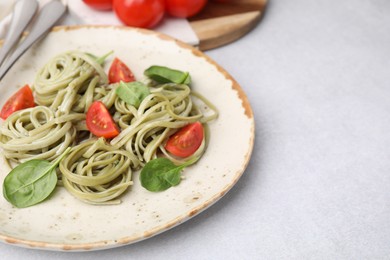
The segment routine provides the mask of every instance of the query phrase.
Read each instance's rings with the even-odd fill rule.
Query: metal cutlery
[[[38,40],[49,31],[58,20],[65,14],[66,8],[60,1],[54,0],[42,7],[36,18],[34,20],[32,25],[31,30],[23,41],[19,45],[14,51],[13,53],[9,55],[0,68],[0,81],[8,71],[21,55],[34,43]],[[27,12],[24,8],[28,8],[30,6],[24,2],[35,2],[30,0],[22,0],[17,3],[22,2],[21,9],[15,7],[15,12],[21,12],[13,15],[13,20],[20,18],[20,14]],[[0,50],[3,51],[4,46],[10,45],[11,47],[6,47],[13,49],[11,44],[13,43],[8,44],[8,39],[15,41],[19,38],[21,33],[16,37],[17,31],[10,31],[11,34],[15,33],[15,35],[7,36],[3,48]],[[4,52],[8,51],[5,48]]]
[[[35,0],[20,0],[15,4],[11,22],[10,26],[3,45],[0,51],[0,66],[4,61],[4,60],[8,54],[15,45],[19,39],[25,29],[35,14],[38,9],[38,2]]]

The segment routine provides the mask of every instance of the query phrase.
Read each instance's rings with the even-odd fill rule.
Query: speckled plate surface
[[[200,161],[183,172],[184,180],[177,186],[161,193],[151,193],[141,187],[138,178],[138,173],[134,173],[134,186],[123,198],[121,205],[107,206],[94,206],[83,203],[74,198],[62,187],[57,188],[51,198],[38,205],[22,209],[13,207],[0,195],[0,240],[6,243],[20,246],[50,250],[80,251],[105,249],[137,242],[165,231],[193,217],[217,201],[232,188],[242,175],[250,158],[254,141],[254,121],[251,108],[244,93],[238,84],[226,71],[200,51],[163,35],[144,30],[121,27],[84,27],[57,27],[43,40],[30,49],[15,65],[0,83],[1,94],[0,105],[17,89],[27,83],[32,84],[35,73],[52,57],[67,50],[77,49],[97,54],[104,54],[111,50],[127,64],[131,67],[135,75],[141,77],[144,69],[151,65],[163,65],[190,72],[193,80],[192,87],[206,97],[219,109],[220,115],[218,119],[209,124],[211,137],[208,149]],[[10,170],[5,161],[0,159],[0,183]]]

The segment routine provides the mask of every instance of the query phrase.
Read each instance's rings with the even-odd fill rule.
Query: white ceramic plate
[[[222,68],[200,51],[168,37],[151,31],[121,27],[57,27],[43,40],[28,51],[15,65],[0,83],[1,94],[0,105],[4,104],[5,100],[20,87],[27,83],[32,84],[35,73],[51,58],[64,51],[76,49],[98,54],[104,54],[111,50],[131,68],[136,76],[141,77],[144,69],[152,65],[162,65],[190,72],[193,80],[192,87],[206,97],[219,109],[220,117],[209,125],[211,135],[209,147],[200,161],[183,172],[185,179],[177,186],[160,193],[152,193],[142,188],[138,180],[138,173],[134,174],[134,187],[123,197],[121,205],[107,206],[94,206],[83,203],[74,198],[62,187],[57,188],[52,198],[38,205],[22,209],[13,207],[0,195],[0,240],[13,245],[50,250],[67,250],[76,251],[104,249],[133,243],[150,237],[167,230],[193,217],[220,199],[239,180],[249,161],[254,141],[254,121],[252,111],[245,94],[235,80]],[[3,159],[0,160],[0,183],[10,170]]]

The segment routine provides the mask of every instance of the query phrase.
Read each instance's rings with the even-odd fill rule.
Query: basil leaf
[[[126,82],[121,81],[119,86],[116,90],[116,93],[120,99],[121,99],[128,104],[138,108],[143,99],[150,94],[149,88],[144,84],[140,82],[137,81],[125,83]]]
[[[184,72],[177,70],[171,69],[167,67],[153,65],[146,70],[144,72],[145,75],[159,83],[168,83],[185,84],[187,85],[191,83],[191,78],[189,73],[188,72]]]
[[[3,184],[3,195],[5,199],[18,208],[22,208],[31,206],[41,202],[49,196],[55,188],[57,183],[57,178],[56,169],[59,163],[65,155],[69,152],[70,148],[68,148],[63,154],[52,163],[45,160],[34,159],[23,163],[14,168],[5,178]]]
[[[148,162],[141,171],[140,176],[141,185],[145,188],[150,191],[155,192],[163,191],[173,186],[178,185],[181,181],[181,171],[186,167],[196,162],[199,158],[195,158],[195,160],[191,160],[183,164],[178,166],[173,163],[167,158],[158,158]]]

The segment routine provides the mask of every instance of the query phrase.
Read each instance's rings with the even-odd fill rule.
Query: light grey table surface
[[[203,213],[173,229],[139,243],[108,250],[82,253],[52,252],[26,249],[0,243],[0,259],[227,259],[390,259],[390,19],[390,0],[315,0],[270,0],[264,20],[249,34],[235,43],[205,52],[231,73],[244,89],[252,105],[256,122],[256,139],[252,158],[246,172],[234,188],[217,203]]]

